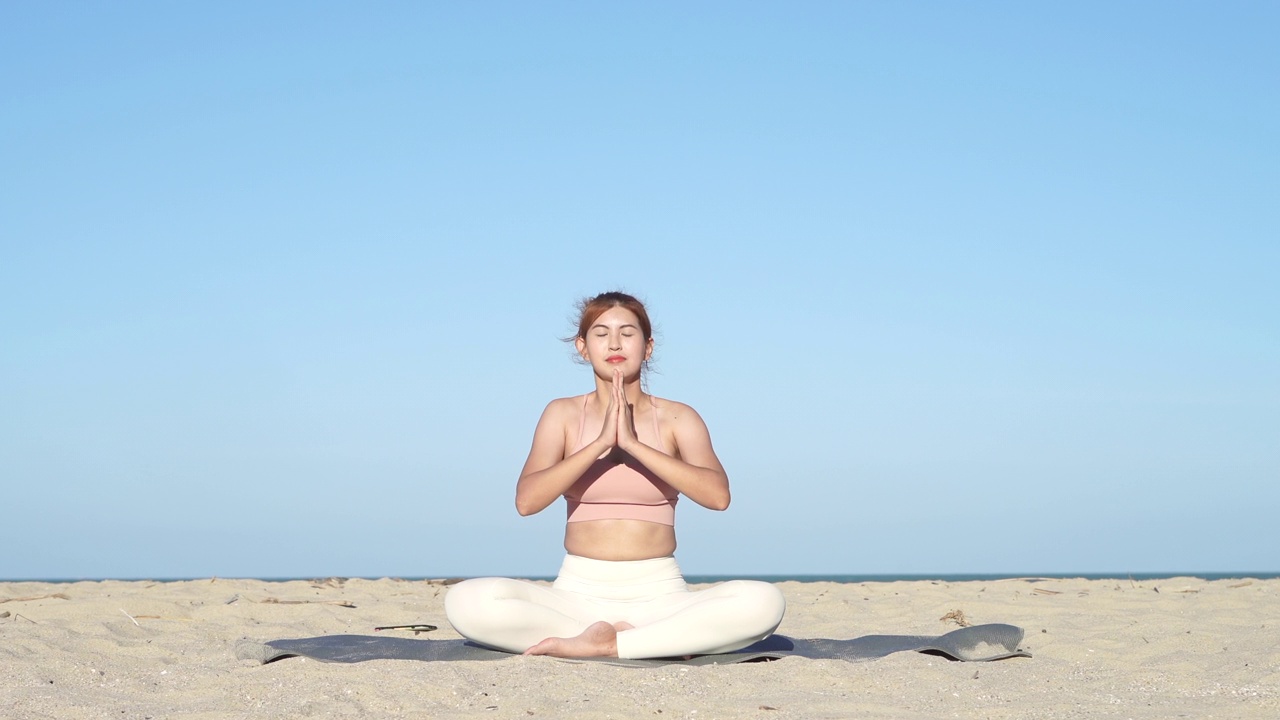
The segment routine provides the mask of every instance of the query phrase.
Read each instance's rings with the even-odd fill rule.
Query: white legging
[[[509,578],[480,578],[463,581],[450,588],[445,599],[446,616],[458,633],[474,642],[517,654],[549,637],[574,637],[596,622],[626,622],[635,627],[617,633],[618,658],[655,658],[731,652],[768,637],[780,624],[786,607],[778,588],[766,582],[737,580],[721,583],[704,590],[690,592],[673,557],[634,561],[603,561],[568,554],[552,587]]]

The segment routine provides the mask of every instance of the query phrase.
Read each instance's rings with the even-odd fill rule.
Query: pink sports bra
[[[673,526],[678,492],[629,455],[624,463],[614,462],[611,452],[606,458],[597,459],[564,495],[567,502],[568,522],[580,522],[605,519],[632,519]],[[584,396],[576,452],[587,445],[582,436],[585,425],[587,403],[591,394]],[[655,442],[661,445],[655,405],[653,414]]]

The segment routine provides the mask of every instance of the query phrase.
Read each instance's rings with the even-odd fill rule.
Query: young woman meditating
[[[521,516],[541,512],[563,495],[568,511],[564,545],[568,554],[552,587],[506,578],[477,578],[452,586],[445,599],[446,616],[460,634],[477,643],[510,652],[575,657],[659,658],[730,652],[770,636],[782,620],[786,602],[774,585],[754,581],[729,581],[701,591],[689,591],[675,560],[674,510],[680,494],[709,509],[725,510],[730,502],[729,480],[715,453],[705,423],[690,406],[645,394],[640,377],[655,347],[645,306],[630,295],[611,291],[581,302],[575,347],[594,372],[594,390],[586,395],[553,400],[543,412],[516,489],[516,507]]]

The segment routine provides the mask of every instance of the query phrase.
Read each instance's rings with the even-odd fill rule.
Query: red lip
[[[627,359],[623,356],[617,355],[613,355],[606,358],[606,362],[611,363],[618,363],[623,362]]]

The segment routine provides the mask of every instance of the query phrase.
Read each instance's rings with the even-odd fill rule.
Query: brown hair
[[[603,313],[614,307],[622,307],[636,315],[646,343],[652,338],[652,327],[644,304],[632,295],[616,291],[610,291],[579,301],[577,307],[579,312],[575,339],[585,339],[590,328]]]
[[[584,298],[577,303],[578,314],[575,324],[575,335],[563,339],[570,344],[579,339],[585,340],[588,332],[597,319],[605,312],[615,307],[621,307],[632,312],[636,316],[646,344],[653,340],[653,331],[651,322],[644,304],[634,296],[620,291],[608,291],[592,297]],[[647,370],[651,369],[650,360],[645,360],[642,365],[642,369]],[[575,353],[575,360],[581,362],[582,358]]]

